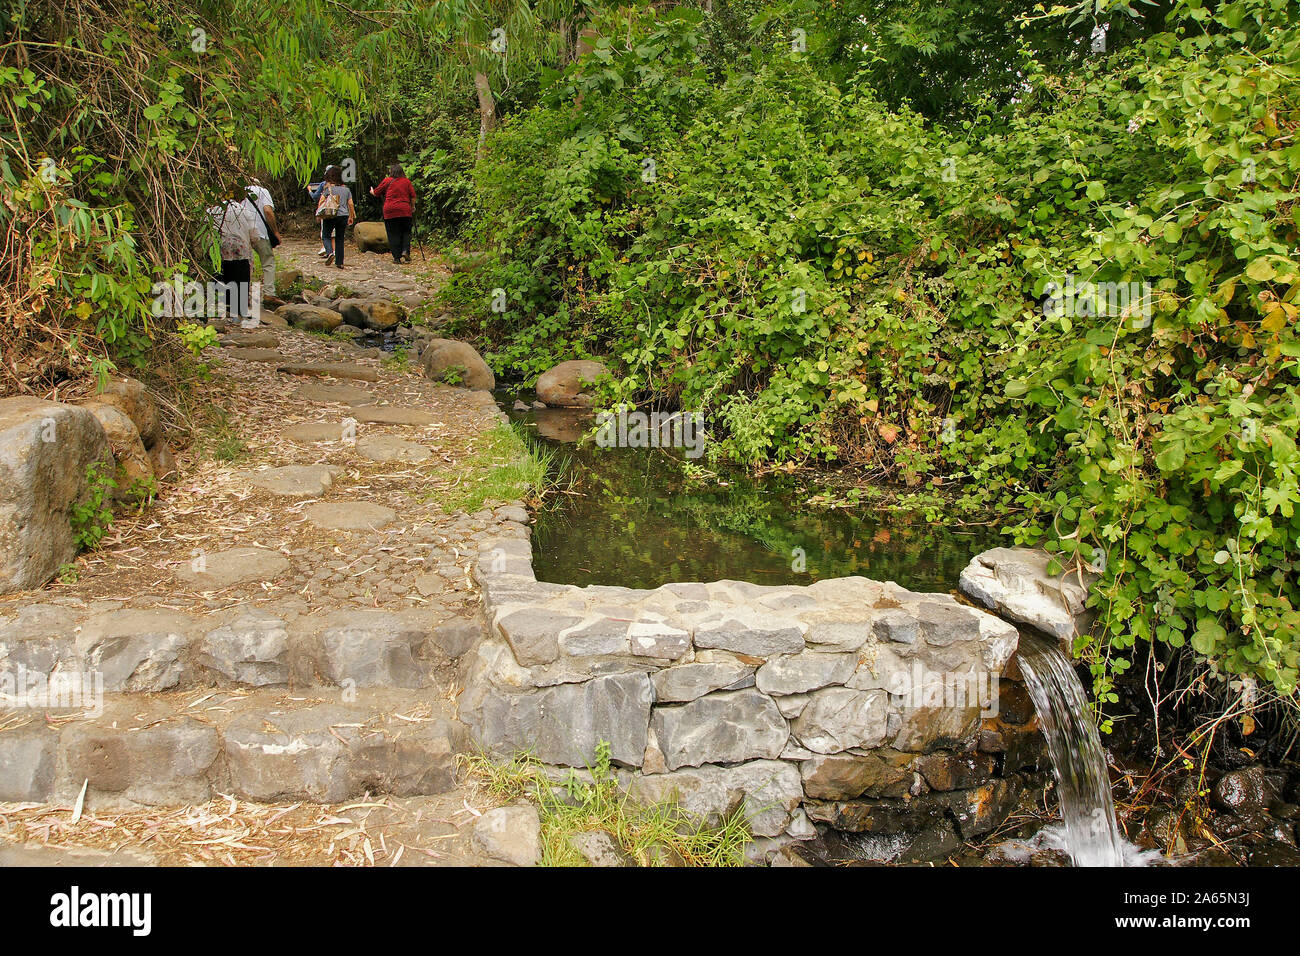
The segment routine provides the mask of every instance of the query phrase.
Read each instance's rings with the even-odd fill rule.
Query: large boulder
[[[421,358],[425,376],[432,380],[445,382],[474,390],[491,391],[495,386],[494,374],[476,350],[468,344],[454,340],[438,338],[430,341]]]
[[[390,253],[385,224],[381,222],[356,222],[354,229],[354,237],[357,248],[361,252]]]
[[[121,500],[131,498],[141,484],[146,485],[154,478],[152,458],[146,450],[140,434],[133,420],[117,406],[97,401],[84,403],[83,407],[90,411],[100,423],[108,440],[117,464],[115,497]]]
[[[406,310],[390,301],[383,299],[344,299],[338,302],[337,308],[346,323],[359,328],[385,331],[396,328],[406,317]]]
[[[94,401],[117,407],[130,418],[138,430],[141,441],[146,449],[151,449],[163,436],[161,417],[156,403],[144,384],[130,377],[114,377],[108,379],[100,393],[94,396]],[[277,343],[271,342],[272,348]]]
[[[87,468],[95,462],[112,462],[108,440],[96,416],[84,408],[25,397],[0,399],[0,594],[44,586],[57,572],[59,567],[75,558],[77,547],[68,516],[74,505],[85,501],[88,494]]]
[[[304,331],[332,332],[343,323],[343,316],[335,310],[318,306],[299,304],[289,304],[280,308],[277,313],[294,327]]]
[[[993,548],[974,557],[959,577],[959,589],[973,600],[1011,620],[1029,625],[1054,638],[1064,648],[1070,648],[1076,636],[1088,632],[1091,626],[1091,614],[1086,607],[1088,590],[1098,576],[1092,572],[1048,574],[1048,567],[1053,556],[1044,551],[1026,548]]]
[[[549,407],[592,407],[596,399],[589,387],[609,372],[601,362],[594,360],[571,360],[560,363],[541,375],[537,381],[536,390],[538,399]]]

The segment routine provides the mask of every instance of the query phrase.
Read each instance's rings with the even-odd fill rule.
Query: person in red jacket
[[[395,263],[403,261],[410,262],[410,249],[415,197],[414,189],[401,164],[394,164],[389,167],[389,175],[370,190],[373,195],[383,200],[382,212],[385,224],[389,247]]]

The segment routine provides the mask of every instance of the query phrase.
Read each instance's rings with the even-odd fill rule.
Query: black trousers
[[[227,305],[227,315],[232,318],[246,319],[252,315],[249,297],[251,278],[251,260],[244,259],[230,260],[223,259],[221,270],[218,276],[222,294]]]
[[[348,217],[346,215],[323,219],[323,237],[328,243],[333,236],[333,250],[336,264],[341,267],[344,263],[344,257],[345,239]]]
[[[396,217],[385,219],[386,234],[391,253],[396,263],[401,257],[410,255],[412,227],[413,221],[412,217]]]

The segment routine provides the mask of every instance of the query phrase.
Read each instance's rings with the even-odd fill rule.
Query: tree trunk
[[[480,130],[477,149],[477,158],[481,158],[483,153],[487,134],[496,127],[496,112],[494,96],[491,90],[488,76],[481,72],[475,72],[474,81],[478,98],[480,117]]]

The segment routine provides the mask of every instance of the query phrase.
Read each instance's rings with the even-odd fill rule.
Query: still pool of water
[[[785,474],[751,478],[739,472],[699,481],[689,480],[676,457],[660,449],[605,449],[578,440],[590,426],[590,415],[561,409],[513,411],[514,394],[497,394],[506,413],[540,444],[560,449],[574,483],[539,511],[533,531],[534,567],[539,580],[555,583],[653,588],[673,581],[745,580],[761,584],[807,584],[826,578],[855,575],[896,582],[914,591],[947,591],[955,588],[960,572],[975,554],[1006,542],[991,528],[946,526],[863,507],[852,510],[821,508],[806,503],[815,490]]]

